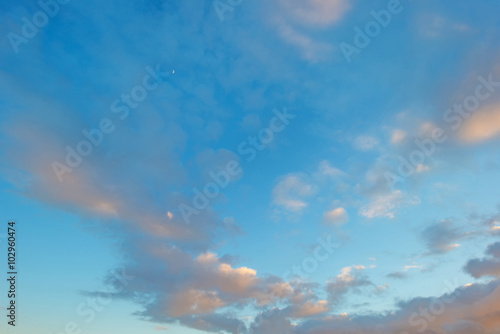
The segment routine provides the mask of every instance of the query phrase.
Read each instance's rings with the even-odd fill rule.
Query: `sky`
[[[500,156],[500,28],[497,1],[434,0],[350,1],[346,0],[84,1],[70,0],[0,1],[0,173],[2,220],[0,247],[6,251],[7,221],[16,221],[18,274],[16,327],[6,324],[8,298],[1,292],[0,307],[2,333],[87,334],[121,333],[342,334],[500,334]],[[1,280],[0,289],[7,291],[6,279]]]

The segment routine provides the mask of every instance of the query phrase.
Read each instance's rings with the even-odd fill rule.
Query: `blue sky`
[[[7,332],[66,333],[234,333],[413,333],[418,330],[441,334],[461,333],[500,334],[500,245],[499,144],[500,136],[500,36],[497,2],[402,0],[364,2],[343,0],[196,1],[1,2],[0,95],[1,198],[3,219],[17,221],[19,240],[19,308],[17,328],[6,328]]]

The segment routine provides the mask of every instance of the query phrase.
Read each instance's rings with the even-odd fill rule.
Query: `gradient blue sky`
[[[412,333],[419,328],[409,317],[432,304],[433,298],[452,292],[457,297],[425,325],[431,334],[465,333],[500,334],[500,222],[500,157],[500,32],[497,1],[380,1],[316,0],[226,1],[222,18],[211,1],[71,1],[59,7],[45,25],[19,45],[12,40],[42,7],[35,1],[1,2],[0,95],[0,161],[2,220],[15,219],[19,230],[19,325],[8,333],[63,333],[68,322],[74,322],[83,333],[288,333]],[[103,119],[111,119],[114,127],[81,163],[57,180],[53,162],[65,163],[67,147],[75,148],[85,137],[81,131],[97,128]],[[237,161],[241,169],[209,204],[187,222],[182,215],[182,205],[192,205],[195,189],[201,189],[231,161]],[[250,162],[238,147],[272,123],[276,114],[285,112],[294,115],[283,128]],[[371,11],[386,13],[391,6],[399,8],[386,26],[347,60],[342,51],[346,44],[356,46],[355,32],[375,20]],[[121,120],[113,103],[146,81],[157,66],[165,77]],[[401,162],[420,150],[416,142],[429,141],[440,128],[447,137],[407,175],[391,186],[387,176],[398,176]],[[284,274],[289,270],[313,259],[320,240],[330,240],[335,249],[306,276]],[[105,291],[113,295],[91,321],[76,309]],[[479,91],[484,97],[462,117],[453,106],[474,100]],[[133,276],[124,288],[112,283],[114,269]]]

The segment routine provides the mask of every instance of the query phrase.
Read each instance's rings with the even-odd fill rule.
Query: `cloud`
[[[348,1],[344,0],[289,0],[291,1],[280,0],[278,8],[272,10],[280,12],[279,17],[273,16],[269,19],[277,28],[278,33],[285,42],[299,49],[304,59],[314,62],[327,59],[332,56],[336,48],[328,41],[321,41],[315,31],[327,28],[340,22],[350,9],[350,5]]]
[[[497,138],[500,134],[500,105],[491,105],[474,112],[467,120],[465,120],[459,132],[459,138],[466,143],[478,143]]]
[[[277,206],[292,213],[299,213],[308,206],[306,199],[314,193],[314,186],[305,181],[305,176],[300,174],[289,174],[282,178],[280,182],[273,188],[273,203]]]
[[[349,315],[345,314],[335,315],[331,314],[306,320],[295,326],[286,321],[286,311],[273,309],[273,317],[268,317],[267,327],[276,330],[271,324],[282,325],[285,333],[290,334],[322,334],[337,333],[364,334],[409,333],[455,334],[455,333],[494,334],[500,333],[500,319],[498,318],[500,294],[500,281],[496,280],[485,284],[471,284],[448,291],[437,297],[420,297],[397,303],[395,311],[368,315]],[[253,334],[264,333],[259,331],[249,331]]]
[[[405,195],[399,190],[396,190],[391,193],[387,195],[381,195],[377,197],[377,198],[361,208],[359,212],[362,215],[368,218],[374,218],[381,217],[394,218],[396,212],[399,207],[407,205],[416,205],[420,203],[420,199],[416,197],[409,197]]]
[[[479,219],[479,225],[486,228],[488,231],[487,233],[500,236],[500,213],[496,213],[496,214],[480,216],[474,215],[471,216],[472,219]]]
[[[168,305],[166,311],[174,317],[178,317],[187,314],[204,314],[211,313],[217,309],[224,306],[225,304],[217,295],[217,293],[213,291],[201,291],[191,289],[187,291],[181,291],[173,295],[171,300]]]
[[[346,0],[288,0],[290,1],[280,0],[281,3],[293,20],[299,23],[315,27],[323,28],[337,23],[342,20],[351,7],[350,3]]]
[[[461,320],[456,323],[444,325],[443,327],[444,331],[448,334],[467,334],[471,333],[478,334],[482,334],[487,333],[487,331],[485,327],[480,323],[472,321],[465,320]]]
[[[323,223],[327,225],[341,226],[349,221],[349,217],[347,212],[346,211],[343,207],[340,207],[333,210],[324,213],[323,218]]]
[[[331,55],[334,49],[330,44],[318,41],[307,35],[299,31],[291,25],[285,22],[281,19],[277,19],[278,30],[283,39],[288,43],[300,49],[303,58],[313,62],[326,59],[327,57]]]
[[[359,136],[354,140],[354,144],[353,142],[355,148],[361,151],[369,151],[374,149],[379,145],[379,141],[375,138],[370,136],[361,135],[363,136]]]
[[[388,278],[399,279],[404,279],[408,276],[406,272],[402,271],[395,271],[397,272],[393,272],[386,275]]]
[[[257,316],[255,321],[251,325],[250,330],[246,333],[251,334],[274,334],[278,333],[283,334],[292,334],[293,328],[291,321],[287,317],[286,313],[279,309],[275,308],[264,312]],[[240,334],[239,332],[234,334]]]
[[[404,279],[408,277],[408,271],[411,269],[420,269],[420,271],[423,271],[424,269],[425,268],[421,265],[407,265],[402,268],[404,269],[400,271],[396,271],[388,274],[385,276],[387,277],[395,279]]]
[[[312,301],[309,301],[301,305],[297,306],[293,306],[290,310],[290,318],[303,318],[312,316],[324,313],[330,311],[329,305],[327,300],[321,300],[316,302]]]
[[[186,225],[179,217],[178,204],[190,201],[192,187],[205,185],[208,171],[220,169],[227,160],[238,158],[224,144],[225,130],[259,127],[260,117],[238,118],[235,105],[243,108],[241,115],[253,113],[264,105],[278,101],[309,105],[314,109],[331,110],[332,94],[326,94],[326,99],[314,101],[319,84],[296,72],[295,55],[288,49],[275,48],[275,38],[269,38],[269,28],[259,29],[260,16],[252,16],[255,25],[248,25],[248,15],[255,6],[237,8],[242,20],[222,25],[206,11],[211,7],[187,2],[147,2],[123,3],[119,6],[92,1],[73,4],[27,45],[22,54],[12,56],[10,48],[2,48],[3,69],[1,75],[3,107],[2,171],[19,194],[80,215],[96,234],[103,232],[119,239],[127,273],[137,277],[116,297],[137,303],[141,319],[164,323],[175,323],[205,331],[234,333],[243,324],[236,312],[245,308],[266,308],[276,302],[282,307],[263,312],[267,317],[255,327],[255,333],[330,333],[336,328],[353,333],[364,330],[368,333],[376,328],[391,329],[397,316],[378,314],[379,319],[334,315],[326,310],[332,305],[314,293],[324,287],[296,285],[236,262],[232,256],[215,253],[221,238],[242,233],[233,218],[224,219],[209,207]],[[270,15],[283,14],[283,22],[276,22],[279,36],[299,50],[309,60],[323,59],[335,51],[330,39],[333,28],[350,12],[347,0],[283,1],[284,12],[272,11]],[[154,66],[160,59],[176,69],[175,78],[153,91],[139,108],[132,111],[127,122],[120,122],[109,108],[112,101],[138,84],[146,65]],[[51,162],[65,160],[65,145],[75,145],[82,138],[82,129],[92,129],[103,116],[112,118],[118,128],[60,184],[50,167]],[[497,304],[483,302],[491,293],[493,301],[499,301],[493,285],[471,285],[475,305],[482,306],[468,323],[457,322],[456,327],[448,316],[447,330],[459,330],[480,322],[487,332],[495,331]],[[274,194],[277,206],[292,213],[303,212],[315,190],[308,177],[299,174],[297,182],[284,182]],[[333,300],[364,287],[371,287],[360,266],[346,269],[328,284]],[[341,66],[329,72],[311,66],[304,70],[318,80],[326,79],[332,85],[331,73],[336,72],[345,87],[351,85]],[[322,162],[318,171],[331,179],[342,177],[337,168]],[[374,207],[370,214],[392,217],[397,208],[375,202],[387,208]],[[417,308],[402,306],[400,312],[417,312]],[[290,318],[303,316],[300,325],[292,324]],[[307,101],[299,100],[296,91],[312,98]],[[339,90],[343,100],[349,101],[352,97]],[[84,24],[73,22],[92,22],[91,30]],[[5,18],[19,17],[7,11]],[[355,89],[354,96],[359,99],[360,89]],[[359,77],[353,83],[358,87]]]
[[[322,160],[319,165],[318,168],[318,172],[322,175],[334,178],[345,176],[345,173],[344,173],[339,169],[332,166],[331,165],[327,160]]]
[[[294,289],[290,284],[276,277],[268,276],[258,276],[256,270],[244,266],[238,267],[230,263],[231,258],[220,257],[211,252],[204,252],[195,257],[177,247],[169,246],[160,240],[154,241],[150,239],[140,240],[134,237],[123,249],[128,261],[124,269],[127,274],[135,277],[122,291],[116,294],[117,298],[130,299],[143,306],[143,310],[137,314],[147,319],[159,323],[172,323],[179,322],[193,328],[216,332],[229,327],[232,333],[242,323],[233,316],[224,313],[226,306],[248,306],[253,305],[266,306],[279,302],[285,302],[292,297]]]
[[[500,242],[496,242],[488,246],[486,253],[488,257],[481,259],[473,259],[468,262],[465,267],[465,271],[475,278],[479,278],[485,276],[493,276],[500,277]]]
[[[452,222],[448,220],[444,220],[429,226],[422,231],[421,236],[427,246],[429,254],[442,254],[450,251],[455,249],[461,245],[456,242],[464,237],[464,235],[458,231],[458,229],[454,227]]]
[[[421,164],[419,164],[418,166],[417,164],[416,171],[418,173],[420,173],[428,171],[431,169],[429,166]]]
[[[288,320],[288,309],[274,309],[269,312],[266,323],[267,328],[280,328],[272,325],[281,325],[287,334],[326,334],[334,332],[357,334],[416,333],[451,334],[459,333],[496,334],[500,333],[500,319],[498,315],[500,311],[500,273],[496,272],[494,280],[484,283],[472,283],[456,287],[451,282],[446,282],[444,292],[438,297],[418,297],[396,303],[395,309],[390,312],[375,313],[368,315],[327,314],[309,318],[294,326]],[[363,287],[374,286],[363,274],[364,266],[351,266],[343,269],[341,274],[335,279],[328,282],[327,286],[330,297],[334,296],[334,302],[351,290],[358,290]],[[500,242],[489,245],[486,251],[487,256],[499,258],[500,254]],[[260,323],[262,319],[257,318],[254,324]],[[262,333],[259,330],[247,333]],[[252,325],[251,328],[258,328]]]
[[[236,223],[234,218],[232,217],[225,217],[223,220],[223,226],[226,231],[231,235],[234,236],[241,235],[245,235],[245,233],[242,228],[238,225]]]
[[[327,282],[326,289],[329,295],[329,299],[334,305],[338,305],[346,294],[352,291],[359,292],[361,287],[370,286],[374,286],[374,285],[363,272],[366,268],[361,265],[355,265],[351,266],[342,268],[341,273],[336,278],[331,280]]]
[[[404,142],[407,137],[407,133],[404,131],[400,129],[397,129],[392,132],[391,141],[392,144],[399,144],[403,142]]]
[[[458,22],[453,21],[446,17],[433,13],[425,13],[418,17],[418,32],[421,37],[428,39],[446,39],[452,36],[458,35],[459,36],[471,31],[472,27],[466,24]]]

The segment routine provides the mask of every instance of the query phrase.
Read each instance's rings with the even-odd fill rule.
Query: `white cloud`
[[[366,136],[362,135],[363,136],[359,136],[354,140],[354,144],[353,142],[355,148],[361,151],[367,151],[372,150],[378,146],[379,142],[376,138],[370,136]]]
[[[404,195],[401,191],[397,190],[387,195],[380,196],[375,200],[364,206],[360,210],[360,214],[368,218],[385,217],[394,218],[395,213],[400,206],[407,205],[416,205],[420,203],[420,199],[417,197],[408,197]]]
[[[277,23],[280,34],[285,41],[290,44],[300,49],[303,58],[310,61],[316,61],[324,59],[331,55],[333,50],[334,50],[333,46],[327,43],[317,41],[310,36],[306,34],[301,32],[289,24],[280,19],[277,19]]]
[[[346,175],[340,170],[336,168],[331,166],[329,162],[325,160],[324,160],[320,162],[318,169],[319,173],[322,175],[333,177],[338,177]]]
[[[418,19],[419,23],[418,25],[419,29],[418,31],[421,37],[429,39],[435,39],[446,38],[451,35],[460,34],[466,33],[471,31],[471,26],[463,23],[453,21],[445,17],[431,13],[427,13],[422,15]]]
[[[407,272],[408,270],[413,269],[421,269],[424,267],[421,265],[408,265],[403,267],[403,271]]]
[[[323,220],[324,224],[331,225],[339,226],[344,224],[348,222],[349,218],[348,214],[344,208],[340,207],[333,210],[324,213],[323,218]]]
[[[393,131],[391,139],[391,143],[395,144],[399,144],[403,142],[407,137],[407,133],[404,131],[400,129],[397,129]]]
[[[303,176],[296,174],[289,174],[278,183],[273,190],[273,203],[278,206],[283,208],[288,211],[295,213],[298,213],[308,206],[308,203],[304,200],[315,192],[313,186],[305,181]]]

